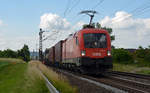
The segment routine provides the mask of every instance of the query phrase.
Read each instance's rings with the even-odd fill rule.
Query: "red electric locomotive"
[[[79,71],[83,73],[97,74],[101,73],[105,71],[111,70],[113,66],[112,65],[111,46],[111,40],[109,34],[106,30],[89,28],[87,29],[83,29],[70,36],[70,37],[65,40],[59,42],[54,46],[47,50],[46,59],[47,59],[46,62],[47,65],[52,65],[57,67],[61,67],[69,69],[73,69],[77,71]]]
[[[61,66],[62,64],[64,68],[65,67],[75,69],[80,71],[84,73],[100,73],[104,71],[108,71],[108,70],[112,69],[112,65],[111,48],[111,40],[108,32],[104,30],[90,28],[88,29],[83,29],[77,32],[73,35],[68,38],[62,42],[62,61]]]

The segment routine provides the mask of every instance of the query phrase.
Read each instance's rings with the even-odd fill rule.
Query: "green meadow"
[[[28,64],[21,60],[15,59],[10,59],[12,58],[6,59],[8,58],[3,58],[1,59],[0,60],[0,93],[49,93],[49,92],[45,84],[45,81],[39,76],[41,75],[37,75],[39,74],[35,72],[35,70],[30,68],[30,66],[28,66]]]

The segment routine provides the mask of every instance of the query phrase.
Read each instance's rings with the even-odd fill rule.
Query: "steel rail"
[[[120,75],[134,77],[143,79],[147,79],[150,80],[150,75],[138,74],[134,73],[122,72],[117,71],[113,71],[109,73],[113,74],[111,75],[115,74],[113,75]]]

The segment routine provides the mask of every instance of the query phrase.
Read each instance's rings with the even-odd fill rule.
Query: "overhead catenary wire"
[[[149,6],[150,8],[150,2],[147,2],[145,3],[131,11],[130,13],[136,14],[148,8]]]
[[[80,0],[77,0],[75,4],[69,9],[71,10],[68,10],[68,15],[80,2]]]
[[[104,0],[99,0],[99,1],[96,5],[92,7],[92,9],[96,9],[98,6],[104,2]]]
[[[64,12],[64,17],[65,17],[70,5],[71,1],[72,0],[68,0],[68,2],[66,6],[66,8]]]

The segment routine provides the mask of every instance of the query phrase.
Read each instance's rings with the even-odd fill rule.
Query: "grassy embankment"
[[[150,75],[150,62],[146,62],[142,59],[138,59],[134,62],[113,62],[113,66],[114,66],[113,70],[116,71],[130,72],[133,73],[145,74]]]
[[[0,93],[47,93],[49,92],[46,86],[44,81],[41,76],[37,73],[36,69],[33,68],[23,61],[18,59],[14,59],[8,58],[10,59],[4,58],[0,58]]]
[[[42,71],[42,72],[49,80],[55,87],[56,89],[62,93],[77,93],[77,88],[71,86],[68,81],[66,77],[59,73],[54,72],[52,69],[47,67],[40,62],[36,61],[33,61],[29,63],[33,65],[32,66],[36,67]]]
[[[76,93],[77,89],[72,87],[68,82],[66,78],[62,75],[58,74],[51,69],[47,67],[40,62],[36,61],[32,61],[28,63],[26,63],[23,61],[19,59],[14,59],[8,58],[10,59],[4,58],[0,58],[0,93],[49,93],[48,89],[47,88],[44,80],[42,76],[41,75],[40,70],[44,73],[56,88],[62,93]]]

